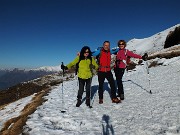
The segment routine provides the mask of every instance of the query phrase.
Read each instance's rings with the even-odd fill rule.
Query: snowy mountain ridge
[[[128,49],[142,55],[146,52],[149,54],[151,54],[161,50],[164,49],[164,45],[166,38],[170,31],[174,31],[176,27],[179,27],[180,25],[180,24],[178,24],[174,26],[163,31],[153,35],[150,37],[142,39],[133,39],[128,42],[127,43],[127,49]]]
[[[33,69],[31,70],[40,70],[44,71],[57,72],[62,71],[61,66],[61,65],[57,66],[44,66],[39,68]]]

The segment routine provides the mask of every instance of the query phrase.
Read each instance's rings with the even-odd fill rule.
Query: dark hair
[[[106,43],[109,43],[110,45],[110,41],[105,41],[104,40],[103,45]]]
[[[90,49],[90,47],[86,46],[85,46],[81,49],[80,54],[80,60],[85,59],[85,58],[84,54],[87,49],[89,51],[89,55],[86,57],[89,59],[91,59],[92,53]]]
[[[124,40],[119,40],[117,44],[119,46],[120,43],[122,42],[125,46],[126,48],[126,41]]]

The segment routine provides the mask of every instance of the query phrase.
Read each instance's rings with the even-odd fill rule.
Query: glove
[[[145,62],[148,58],[148,54],[146,52],[142,57],[142,58]]]
[[[138,62],[139,65],[144,61],[140,59]]]
[[[67,66],[61,65],[61,69],[64,70],[68,70]]]
[[[63,69],[68,70],[68,67],[66,66],[63,67],[65,68]]]

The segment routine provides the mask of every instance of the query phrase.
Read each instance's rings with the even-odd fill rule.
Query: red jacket
[[[110,71],[111,70],[110,66],[111,62],[111,55],[110,50],[107,51],[102,48],[101,53],[100,51],[99,62],[99,71],[104,72]]]
[[[128,55],[130,57],[142,59],[142,57],[140,55],[136,54],[135,54],[132,52],[126,49],[120,49],[117,53],[116,62],[115,67],[118,66],[118,68],[126,68],[127,59]]]

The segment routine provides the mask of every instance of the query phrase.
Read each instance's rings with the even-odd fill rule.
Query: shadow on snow
[[[109,134],[114,135],[114,131],[113,127],[110,123],[109,120],[110,122],[110,117],[108,115],[104,114],[102,117],[102,129],[103,135],[111,135]]]

